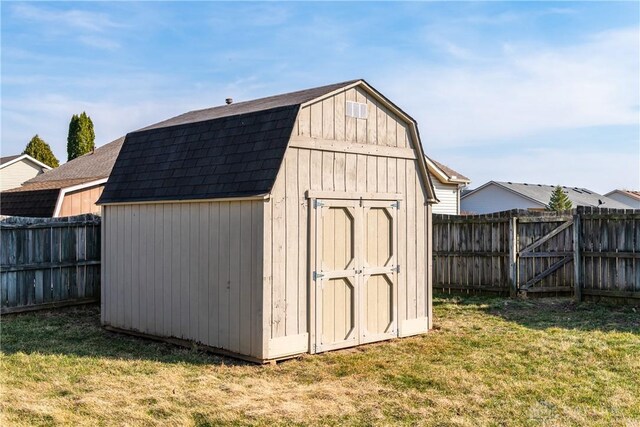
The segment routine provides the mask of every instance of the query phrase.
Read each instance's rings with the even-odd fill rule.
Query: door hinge
[[[314,199],[314,208],[316,208],[324,206],[324,204],[321,200],[317,199]]]
[[[324,274],[320,273],[317,273],[315,270],[313,273],[313,280],[316,281],[320,278],[324,277]]]
[[[400,271],[400,265],[398,265],[394,268],[392,269],[397,272],[399,275]]]
[[[392,202],[391,207],[398,209],[400,209],[400,201],[397,201],[393,203]]]

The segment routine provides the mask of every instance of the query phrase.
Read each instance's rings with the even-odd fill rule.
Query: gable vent
[[[349,117],[353,117],[363,119],[367,119],[368,113],[367,104],[350,101],[346,101],[346,115]]]

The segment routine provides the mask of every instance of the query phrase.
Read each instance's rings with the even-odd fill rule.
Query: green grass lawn
[[[614,308],[585,303],[577,305],[566,299],[515,301],[497,298],[443,297],[434,300],[435,328],[430,334],[292,360],[273,366],[257,366],[192,350],[106,332],[100,328],[98,308],[94,306],[2,317],[0,365],[1,375],[0,420],[1,426],[18,425],[339,425],[581,425],[609,425],[640,426],[640,309]]]

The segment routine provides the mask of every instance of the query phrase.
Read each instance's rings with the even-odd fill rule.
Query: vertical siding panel
[[[181,240],[179,256],[180,257],[179,280],[176,284],[179,288],[180,300],[180,338],[190,336],[191,328],[190,329],[191,318],[190,309],[191,287],[190,254],[190,229],[191,219],[189,203],[182,203],[177,206],[179,206],[181,226],[180,239]]]
[[[406,125],[402,123],[398,123],[396,127],[396,142],[397,146],[403,148],[407,148],[408,144],[407,143],[407,129]]]
[[[376,102],[371,100],[372,99],[367,99],[368,108],[367,129],[367,143],[370,144],[376,145],[378,137],[377,134],[377,123],[378,107]]]
[[[399,192],[397,190],[396,176],[397,170],[397,158],[387,158],[387,191],[393,193]]]
[[[307,319],[308,296],[307,291],[309,273],[308,268],[309,224],[308,219],[308,203],[305,197],[305,191],[309,189],[310,181],[309,164],[310,152],[307,150],[298,150],[298,198],[297,202],[298,220],[298,251],[297,255],[298,269],[297,285],[298,289],[298,329],[299,333],[308,332]]]
[[[251,308],[250,312],[251,320],[251,355],[260,358],[263,356],[262,349],[263,317],[265,314],[263,308],[263,300],[264,284],[262,264],[263,263],[264,231],[263,227],[264,215],[263,209],[265,204],[261,200],[251,203],[252,215],[251,243],[252,241],[251,256]]]
[[[123,295],[124,317],[124,323],[125,328],[132,328],[132,312],[133,308],[131,304],[132,297],[133,279],[131,275],[132,256],[131,251],[132,242],[130,238],[132,231],[132,206],[125,206],[124,209],[125,217],[124,215],[123,244],[123,272],[124,276],[123,279],[124,289]]]
[[[131,321],[135,329],[140,329],[140,324],[140,284],[139,280],[141,268],[146,268],[140,265],[141,253],[145,248],[143,247],[141,252],[140,241],[140,227],[144,225],[146,218],[141,221],[140,208],[138,205],[134,205],[136,209],[133,212],[131,223],[131,228],[130,232],[127,236],[131,241],[131,254],[133,261],[131,267],[131,283],[130,288],[131,296],[130,300],[132,309]],[[143,299],[146,296],[142,295]]]
[[[352,153],[347,153],[345,160],[345,187],[347,192],[355,192],[357,187],[357,155]]]
[[[366,192],[378,192],[377,185],[377,158],[373,156],[366,156]]]
[[[212,203],[199,203],[199,228],[198,232],[199,240],[199,255],[198,269],[199,273],[198,278],[199,283],[198,308],[198,341],[204,343],[208,343],[209,337],[209,320],[212,308],[209,304],[210,293],[212,288],[209,279],[209,271],[211,260],[209,249],[210,219],[210,210]]]
[[[195,339],[199,336],[199,318],[198,313],[200,294],[200,277],[198,265],[199,247],[199,236],[200,232],[199,227],[200,223],[199,210],[200,203],[188,203],[189,226],[188,233],[184,238],[188,239],[187,243],[189,258],[188,266],[189,274],[189,330],[188,337]]]
[[[285,200],[286,174],[281,173],[276,180],[272,194],[272,268],[271,272],[272,276],[272,338],[284,336],[286,324],[286,280],[285,249],[286,211]]]
[[[229,349],[235,352],[239,352],[240,348],[240,328],[241,314],[240,291],[240,284],[241,230],[243,226],[241,215],[242,202],[230,202],[230,242],[229,246],[230,252],[230,272],[229,327]]]
[[[368,156],[360,154],[357,154],[357,169],[356,174],[357,178],[356,185],[356,191],[363,192],[367,191],[367,160]]]
[[[147,308],[149,304],[148,275],[149,273],[147,264],[148,260],[153,255],[149,253],[149,248],[148,243],[149,239],[148,232],[148,224],[151,219],[149,216],[148,205],[134,205],[138,211],[138,214],[140,219],[139,228],[132,233],[139,241],[139,257],[137,261],[139,263],[138,274],[135,285],[139,292],[139,297],[137,307],[135,307],[138,321],[136,329],[143,332],[147,330],[146,326],[147,314]]]
[[[387,134],[386,139],[387,145],[392,146],[397,146],[397,121],[394,115],[388,114],[386,118],[387,122]]]
[[[327,191],[334,191],[334,185],[333,187],[334,179],[333,175],[334,169],[334,153],[330,152],[322,152],[322,190]]]
[[[407,318],[406,310],[407,306],[406,302],[407,294],[407,238],[406,234],[407,226],[406,227],[407,220],[408,198],[406,184],[406,166],[407,160],[403,159],[398,159],[397,181],[398,191],[405,197],[400,205],[400,209],[398,213],[398,227],[399,231],[398,240],[398,262],[401,267],[398,276],[398,317],[400,324]]]
[[[157,249],[156,238],[156,228],[155,205],[146,205],[146,214],[144,218],[145,224],[147,246],[146,281],[146,287],[147,291],[144,297],[144,304],[146,307],[146,312],[145,331],[150,333],[153,329],[155,324],[155,306],[157,286],[155,280],[156,254]]]
[[[426,316],[426,294],[425,290],[427,278],[426,275],[426,266],[427,262],[426,255],[426,228],[425,219],[426,209],[420,181],[415,163],[412,169],[416,182],[416,190],[415,194],[416,206],[416,238],[417,242],[416,253],[416,267],[417,283],[416,296],[417,304],[416,315],[418,318]]]
[[[367,142],[367,119],[361,119],[357,118],[356,121],[356,138],[357,142],[363,144]],[[361,89],[358,89],[356,93],[356,102],[362,103],[366,103],[367,99],[363,93]]]
[[[335,139],[339,141],[344,141],[346,129],[345,128],[345,108],[346,104],[345,97],[345,93],[343,92],[335,95],[334,104],[334,110],[335,132]]]
[[[125,295],[124,297],[125,288],[124,251],[125,225],[125,210],[124,206],[118,206],[118,241],[117,245],[118,269],[118,292],[116,296],[118,302],[117,307],[117,324],[121,327],[125,325],[124,303]]]
[[[309,168],[310,172],[310,190],[322,190],[322,152],[313,150],[315,151],[310,151],[310,164]]]
[[[330,97],[322,101],[322,129],[323,127],[322,135],[324,139],[335,139],[335,134],[334,101],[334,97]]]
[[[100,318],[102,324],[106,323],[108,316],[106,312],[107,284],[108,278],[109,280],[108,270],[111,266],[110,259],[110,254],[108,251],[109,247],[106,240],[107,232],[109,225],[108,208],[103,206],[101,215],[102,219],[102,224],[100,228],[101,238],[101,253],[100,284]],[[45,286],[48,284],[45,281]]]
[[[376,119],[377,127],[377,145],[389,145],[387,140],[388,136],[387,129],[387,111],[382,106],[378,106],[380,107],[376,111],[377,115]]]
[[[387,157],[377,157],[377,185],[376,187],[378,192],[387,192]]]
[[[323,120],[322,115],[323,111],[322,107],[322,103],[318,102],[310,105],[310,127],[311,137],[318,138],[322,138],[323,134],[322,126],[323,124]]]
[[[230,254],[230,202],[220,202],[220,235],[218,248],[220,261],[219,266],[219,293],[218,304],[219,316],[218,320],[219,338],[219,347],[229,349],[230,335],[229,319],[230,317]]]
[[[297,157],[297,149],[290,149],[284,162],[285,182],[285,240],[286,242],[284,256],[285,270],[285,302],[286,306],[285,329],[285,335],[294,335],[298,333],[298,287],[298,245],[300,240],[299,236],[298,219],[298,193],[297,182],[298,178]]]
[[[162,310],[164,306],[164,277],[162,271],[166,262],[162,257],[164,253],[164,211],[161,203],[153,206],[155,211],[154,218],[154,228],[155,244],[153,248],[154,259],[153,278],[153,283],[155,299],[153,320],[154,318],[153,329],[154,333],[161,335],[164,330],[164,314]]]
[[[171,229],[172,255],[169,261],[172,263],[171,288],[172,301],[171,308],[171,335],[175,337],[180,337],[183,317],[182,312],[182,302],[181,295],[185,290],[186,286],[183,277],[181,277],[181,271],[182,253],[185,249],[181,237],[183,222],[180,217],[181,211],[181,204],[170,204],[171,216]]]
[[[208,323],[208,339],[209,345],[216,347],[220,347],[219,334],[219,323],[220,305],[219,300],[221,284],[219,280],[220,262],[221,253],[219,248],[220,232],[220,203],[211,203],[209,214],[209,235],[208,239],[209,251],[208,285],[209,291],[208,304],[209,308]]]
[[[334,160],[334,187],[335,191],[339,191],[343,192],[346,191],[345,175],[346,161],[346,153],[335,153]]]
[[[241,221],[240,238],[240,277],[239,310],[240,316],[239,329],[239,351],[243,354],[251,354],[252,345],[252,314],[253,310],[252,303],[252,284],[253,280],[252,271],[252,241],[253,235],[252,206],[253,202],[249,201],[241,202],[241,210],[240,215]]]
[[[350,142],[354,142],[357,140],[356,131],[356,117],[345,116],[345,140]],[[356,102],[356,94],[355,89],[350,89],[345,92],[345,101],[351,101]]]
[[[416,258],[417,239],[416,232],[416,205],[415,170],[413,161],[407,161],[406,173],[407,187],[407,232],[406,230],[407,247],[407,319],[415,319],[417,314],[416,312],[417,294],[416,296],[417,279],[416,275],[417,271]]]
[[[262,309],[262,319],[257,320],[261,325],[260,350],[263,357],[268,357],[268,344],[272,334],[274,317],[273,316],[274,310],[272,298],[273,292],[273,285],[272,266],[273,264],[272,251],[274,245],[273,238],[273,198],[276,194],[274,190],[272,199],[264,201],[263,210],[263,233],[262,238],[263,242],[261,262],[262,261]]]
[[[300,110],[298,117],[298,134],[301,136],[311,136],[311,129],[310,131],[311,123],[311,111],[308,105]]]
[[[172,270],[174,263],[174,259],[172,255],[172,247],[173,243],[172,238],[172,212],[171,205],[167,204],[162,204],[163,214],[163,249],[162,253],[163,267],[162,279],[163,297],[163,335],[167,336],[171,336],[171,318],[172,306],[174,305],[171,293],[172,281]]]

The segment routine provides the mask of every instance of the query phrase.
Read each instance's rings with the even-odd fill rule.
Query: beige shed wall
[[[102,322],[106,325],[152,335],[192,340],[213,347],[262,359],[262,261],[263,211],[264,201],[251,201],[106,205],[103,210],[102,309]]]
[[[100,213],[100,207],[95,204],[101,195],[105,185],[100,185],[95,187],[79,190],[75,192],[65,194],[58,216],[61,217],[77,215],[89,213]]]
[[[43,172],[42,167],[37,165],[26,159],[22,160],[0,169],[0,191],[2,191],[21,186],[26,181],[35,177]]]
[[[265,341],[273,340],[286,341],[283,337],[291,337],[291,343],[300,342],[309,332],[309,223],[310,208],[304,193],[308,190],[365,193],[399,193],[403,195],[398,214],[399,228],[398,257],[401,270],[398,276],[398,318],[400,337],[426,331],[431,318],[430,283],[427,273],[429,264],[430,212],[426,202],[427,193],[419,172],[414,147],[407,124],[380,105],[360,89],[352,89],[301,109],[293,137],[272,191],[272,197],[265,205],[265,237],[264,275],[265,279]],[[346,99],[369,104],[369,119],[357,119],[344,116]],[[360,147],[358,153],[343,151],[350,143],[387,146],[367,152]],[[322,150],[302,148],[316,141],[325,141]],[[333,149],[329,144],[330,140],[336,143]]]

